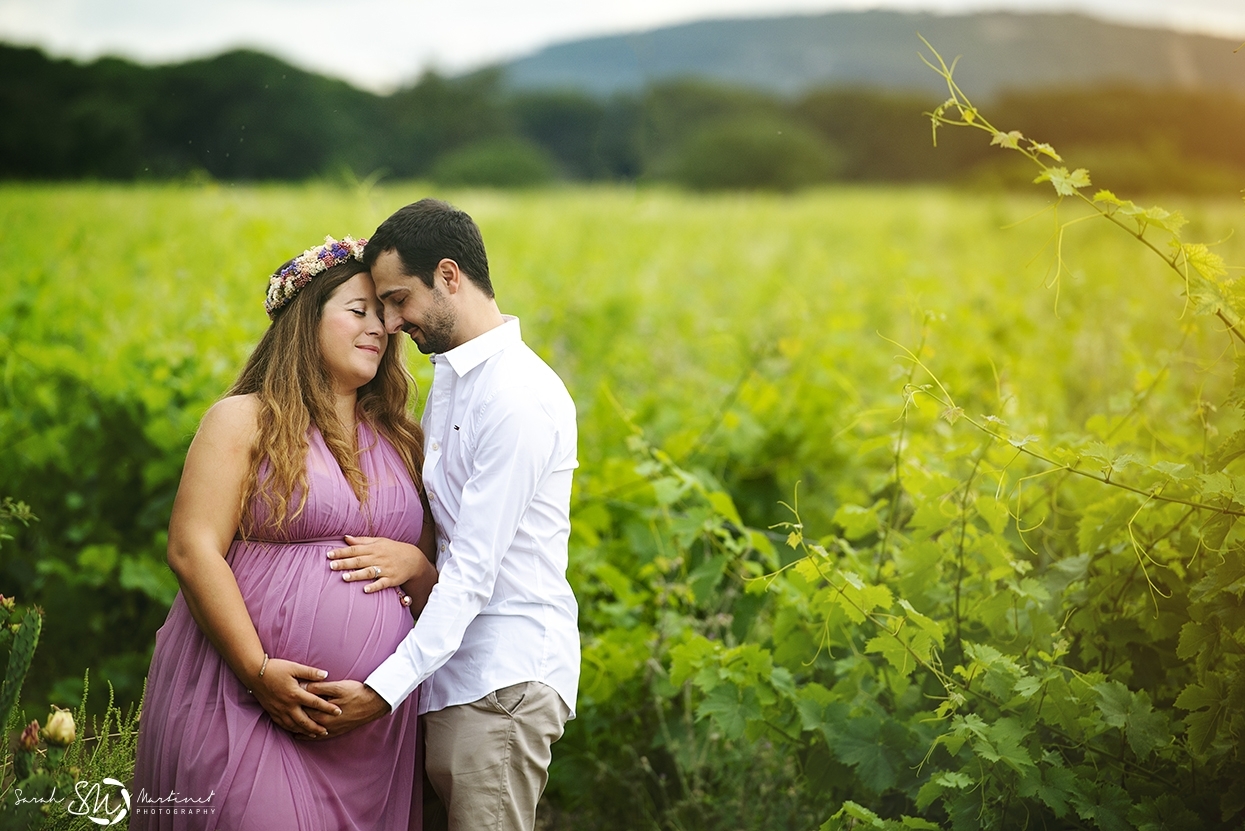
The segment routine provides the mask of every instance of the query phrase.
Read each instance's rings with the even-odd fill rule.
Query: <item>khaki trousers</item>
[[[561,737],[570,712],[555,690],[539,682],[526,682],[497,690],[477,701],[427,713],[420,718],[426,745],[425,772],[448,817],[447,826],[438,821],[436,803],[425,793],[425,831],[446,827],[451,831],[528,831],[534,829],[537,804],[547,783],[552,744]]]

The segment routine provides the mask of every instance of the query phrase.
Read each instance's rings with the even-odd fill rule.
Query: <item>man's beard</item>
[[[424,354],[442,354],[453,348],[453,333],[456,326],[456,315],[444,296],[438,293],[433,306],[424,320],[423,324],[418,326],[424,341],[414,341],[419,351]]]

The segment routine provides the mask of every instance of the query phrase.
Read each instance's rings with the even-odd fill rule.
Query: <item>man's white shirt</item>
[[[574,715],[580,663],[577,604],[566,577],[572,471],[577,467],[575,407],[561,379],[522,341],[518,319],[506,315],[503,324],[443,354],[433,356],[434,377],[422,421],[425,437],[424,483],[437,529],[438,582],[415,626],[393,654],[365,682],[394,708],[421,683],[420,713],[475,701],[495,690],[524,681],[539,681],[553,688]]]

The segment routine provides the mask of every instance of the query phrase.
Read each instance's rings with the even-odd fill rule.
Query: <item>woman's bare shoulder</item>
[[[258,397],[253,394],[227,396],[211,406],[204,415],[199,425],[199,436],[220,440],[241,440],[249,445],[258,430],[260,403]]]

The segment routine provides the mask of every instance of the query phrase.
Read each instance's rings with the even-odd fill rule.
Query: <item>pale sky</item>
[[[984,10],[1039,11],[1076,11],[1119,22],[1163,26],[1245,40],[1245,0],[625,0],[618,2],[583,0],[321,0],[0,0],[0,41],[41,47],[57,56],[87,59],[110,53],[149,63],[173,62],[244,46],[273,54],[299,66],[381,92],[414,80],[427,67],[452,73],[527,54],[552,43],[598,35],[638,31],[705,18],[763,16],[876,8],[951,13]]]

